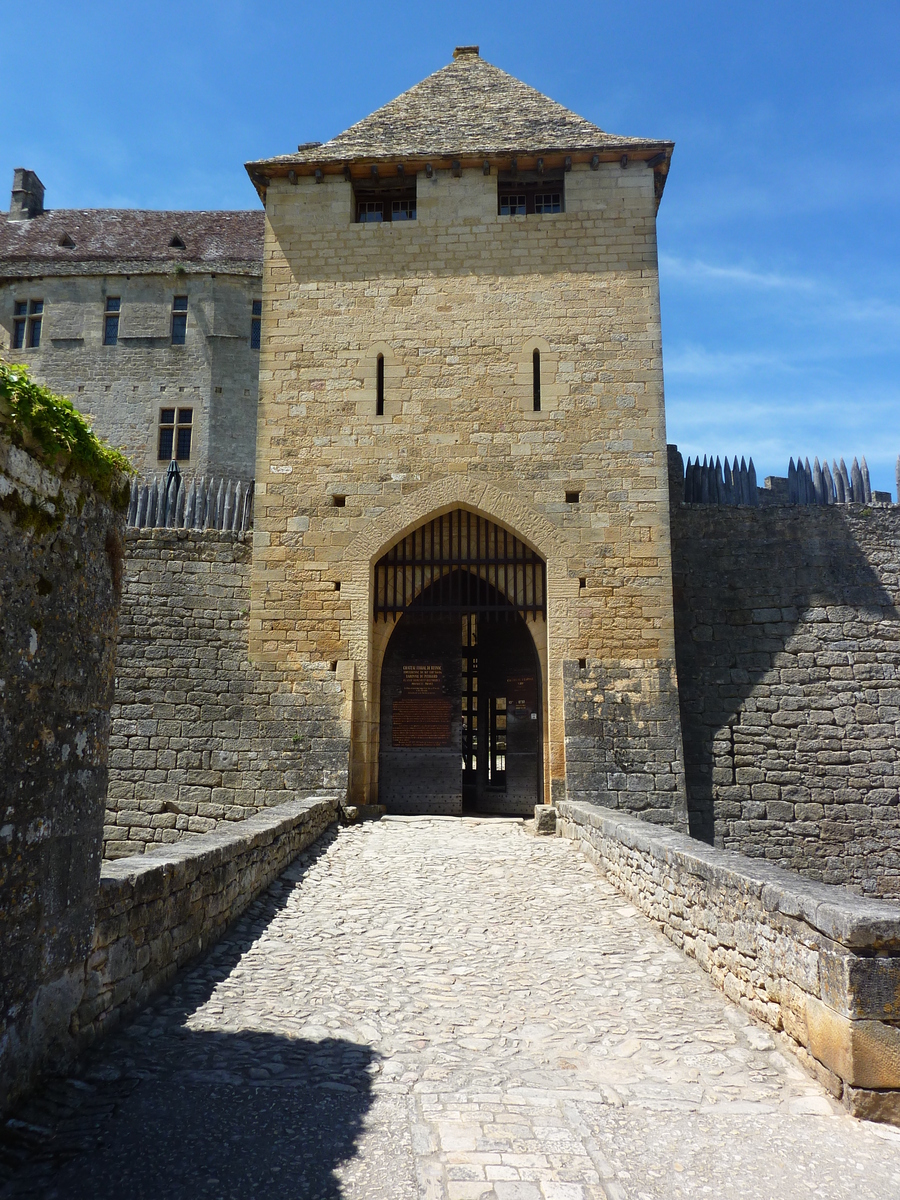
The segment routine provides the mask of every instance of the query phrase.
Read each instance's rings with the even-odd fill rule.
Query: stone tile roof
[[[264,213],[260,211],[209,211],[191,212],[114,209],[62,210],[51,210],[28,220],[10,221],[7,213],[0,213],[0,264],[9,270],[19,263],[43,262],[59,266],[89,262],[117,262],[213,264],[231,262],[263,263]],[[177,237],[184,247],[169,244]]]
[[[467,48],[449,64],[326,143],[305,145],[295,152],[247,165],[262,168],[269,165],[341,162],[354,159],[464,155],[484,156],[521,152],[600,150],[667,144],[653,140],[612,135],[479,57],[476,48]]]

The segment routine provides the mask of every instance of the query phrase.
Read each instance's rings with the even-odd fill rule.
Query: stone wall
[[[866,894],[900,898],[900,508],[858,506],[740,508],[675,504],[671,510],[677,665],[692,834],[704,840],[788,867],[809,878],[852,886]]]
[[[599,162],[596,170],[576,158],[564,179],[564,211],[509,218],[498,215],[498,163],[453,169],[408,163],[406,181],[417,190],[417,220],[379,224],[354,223],[353,184],[339,174],[268,179],[263,332],[250,653],[277,663],[332,661],[354,706],[351,796],[359,802],[378,798],[380,643],[373,638],[373,563],[413,529],[456,507],[481,514],[525,541],[546,561],[548,605],[541,694],[546,698],[543,755],[545,799],[566,794],[567,746],[576,754],[576,789],[597,792],[652,761],[674,780],[668,820],[685,805],[678,772],[670,769],[680,758],[674,653],[653,170],[641,163]],[[582,697],[565,683],[580,661],[602,674],[606,691],[644,697],[646,710],[665,710],[655,729],[637,713],[615,773],[605,753],[606,712],[578,726]],[[534,411],[534,350],[540,354],[541,405]],[[377,402],[378,355],[384,371],[383,412]]]
[[[859,897],[843,888],[805,881],[782,869],[701,844],[685,836],[609,810],[564,802],[559,808],[561,834],[577,842],[613,884],[687,954],[696,959],[733,1001],[786,1037],[808,1067],[855,1115],[900,1124],[900,906]]]
[[[688,826],[678,702],[671,663],[652,673],[643,669],[607,671],[599,662],[565,663],[566,799],[592,803],[639,814],[646,820],[687,831]]]
[[[291,801],[210,834],[193,837],[177,845],[153,847],[145,854],[103,864],[95,930],[85,973],[83,996],[72,1023],[72,1051],[81,1049],[113,1026],[171,980],[177,971],[216,941],[228,925],[309,845],[337,819],[338,797],[316,796]]]
[[[175,275],[171,265],[81,263],[74,266],[25,266],[39,275],[36,279],[0,278],[0,341],[11,347],[14,303],[41,299],[44,308],[40,347],[8,351],[16,361],[26,363],[34,379],[71,398],[80,410],[91,415],[96,431],[111,443],[124,449],[143,477],[164,471],[169,459],[158,460],[158,419],[161,408],[191,408],[193,413],[191,456],[180,465],[191,474],[213,474],[248,479],[254,475],[259,353],[250,348],[252,301],[261,297],[261,262],[216,271],[190,264]],[[171,345],[172,304],[175,294],[188,296],[188,318],[185,345]],[[105,308],[108,297],[121,300],[118,344],[103,345]]]
[[[0,1110],[30,1081],[56,1043],[66,1036],[70,1016],[78,1000],[84,958],[90,945],[101,860],[102,829],[124,520],[88,487],[62,481],[5,440],[0,440]]]
[[[346,792],[348,747],[341,689],[328,665],[283,671],[274,666],[255,667],[247,660],[251,534],[165,529],[128,529],[120,641],[112,719],[109,792],[104,843],[107,858],[131,855],[154,843],[176,841],[187,835],[212,831],[220,821],[240,821],[264,808],[316,790]]]

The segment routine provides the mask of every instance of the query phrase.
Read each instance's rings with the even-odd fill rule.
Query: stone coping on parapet
[[[230,530],[202,529],[190,527],[146,526],[127,526],[125,530],[126,544],[131,544],[146,540],[161,543],[191,542],[196,543],[252,543],[253,530]]]
[[[336,793],[316,793],[283,803],[215,831],[154,848],[146,853],[103,863],[91,951],[84,965],[84,991],[69,1024],[70,1042],[63,1052],[70,1057],[104,1034],[170,982],[177,972],[213,944],[250,903],[337,819],[341,796]]]
[[[626,846],[673,863],[711,884],[738,890],[759,900],[763,909],[802,921],[824,936],[849,948],[875,951],[900,949],[900,903],[863,897],[843,886],[806,880],[786,869],[727,850],[719,849],[662,826],[651,825],[639,818],[583,802],[562,801],[557,806],[560,817],[586,823]]]
[[[232,860],[237,854],[274,840],[294,827],[299,817],[323,804],[333,806],[335,813],[342,797],[335,793],[321,793],[267,808],[239,822],[227,822],[219,829],[208,833],[191,835],[176,842],[156,845],[142,853],[119,859],[104,861],[101,871],[101,908],[103,903],[103,888],[117,889],[124,900],[129,884],[137,891],[153,875],[170,886],[163,886],[162,894],[177,889],[206,872]]]

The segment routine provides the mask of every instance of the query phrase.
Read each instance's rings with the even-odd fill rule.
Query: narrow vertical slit
[[[533,410],[537,412],[541,411],[541,374],[540,351],[536,349],[533,352]]]
[[[376,416],[384,416],[385,383],[384,385],[384,358],[383,354],[378,354],[376,362],[377,370],[376,393]]]

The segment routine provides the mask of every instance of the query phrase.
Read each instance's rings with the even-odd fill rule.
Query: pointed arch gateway
[[[542,669],[538,647],[545,642],[546,574],[544,559],[514,534],[481,515],[459,507],[427,521],[397,542],[375,563],[372,620],[391,626],[383,656],[380,685],[379,800],[392,812],[457,814],[465,811],[529,814],[542,795]]]

